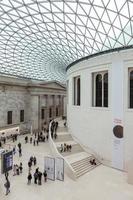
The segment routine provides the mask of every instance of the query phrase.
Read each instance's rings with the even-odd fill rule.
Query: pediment
[[[65,90],[66,88],[66,87],[57,82],[46,82],[48,83],[44,82],[46,83],[40,83],[41,86],[43,86],[47,88],[57,89],[61,89]]]

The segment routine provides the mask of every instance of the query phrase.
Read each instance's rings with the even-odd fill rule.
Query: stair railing
[[[55,158],[58,157],[65,159],[64,160],[64,162],[65,170],[68,175],[71,179],[76,180],[77,178],[76,179],[76,174],[74,170],[68,161],[61,155],[57,149],[57,148],[51,136],[51,130],[52,120],[49,124],[49,143],[52,154]]]

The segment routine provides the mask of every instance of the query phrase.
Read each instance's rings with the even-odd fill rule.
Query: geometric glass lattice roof
[[[0,72],[3,74],[7,74],[30,78],[32,79],[47,80],[56,80],[61,82],[65,82],[65,70],[68,65],[75,60],[94,53],[118,47],[128,46],[133,44],[133,0],[68,0],[64,1],[58,0],[1,0],[0,3]]]

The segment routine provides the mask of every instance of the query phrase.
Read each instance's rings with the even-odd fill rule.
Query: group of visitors
[[[28,162],[29,172],[31,169],[32,165],[36,166],[35,165],[37,164],[37,160],[35,156],[33,156],[35,157],[31,156]]]
[[[37,132],[35,132],[33,136],[31,134],[30,139],[27,135],[25,138],[25,143],[28,143],[29,140],[31,145],[33,143],[34,147],[35,146],[37,145],[38,147],[39,143],[39,142],[43,142],[48,141],[49,136],[47,135],[49,134],[45,135],[42,131],[40,132],[35,133]]]
[[[17,141],[18,134],[15,134],[11,135],[12,139],[13,142]]]
[[[20,175],[21,174],[23,169],[22,162],[20,162],[19,166],[18,164],[14,164],[13,167],[13,176],[18,175]]]
[[[43,174],[40,170],[39,172],[39,168],[36,168],[36,169],[33,176],[34,176],[34,184],[36,184],[41,185],[42,183],[42,175],[44,176],[44,180],[46,183],[47,179],[47,174],[46,169]],[[29,171],[27,178],[28,180],[28,184],[31,184],[32,176],[31,172]]]
[[[61,144],[60,150],[61,154],[63,152],[71,152],[72,146],[71,144],[69,145],[65,143],[63,144]]]
[[[42,185],[42,177],[44,177],[44,182],[48,181],[47,180],[47,172],[45,169],[42,173],[39,169],[39,167],[36,168],[32,176],[31,170],[32,166],[36,166],[37,162],[37,160],[35,156],[31,156],[29,159],[28,164],[28,177],[27,175],[28,184],[31,184],[32,179],[34,180],[34,184]],[[27,134],[24,138],[25,141],[25,144],[29,143],[34,145],[34,146],[39,144],[39,142],[43,142],[48,141],[49,137],[49,129],[48,127],[42,131],[38,131],[33,133],[33,135],[28,136]],[[13,176],[14,176],[22,174],[23,170],[23,165],[21,161],[20,164],[14,164],[13,167]],[[57,138],[57,134],[58,122],[53,120],[51,126],[51,134],[52,138],[56,139]],[[20,141],[17,145],[13,145],[13,149],[12,150],[14,156],[16,153],[16,146],[18,149],[19,157],[22,157],[22,145]],[[6,189],[6,194],[7,196],[10,191],[10,183],[9,179],[7,174],[6,177],[5,175],[6,181],[4,185]],[[63,151],[71,151],[71,145],[68,145],[64,144],[63,149]],[[14,143],[17,139],[17,133],[16,135],[12,135],[12,142]],[[5,140],[1,142],[0,140],[0,147],[2,146],[2,142],[5,143],[6,143],[6,137]]]

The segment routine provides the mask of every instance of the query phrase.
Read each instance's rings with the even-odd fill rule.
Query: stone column
[[[59,116],[62,116],[63,114],[63,96],[61,94],[59,97]]]
[[[45,95],[46,99],[46,122],[49,122],[49,103],[48,99],[49,95]]]
[[[53,95],[53,118],[56,118],[56,95]]]
[[[41,99],[41,95],[39,95],[38,98],[38,129],[41,130],[41,104],[40,103]]]

